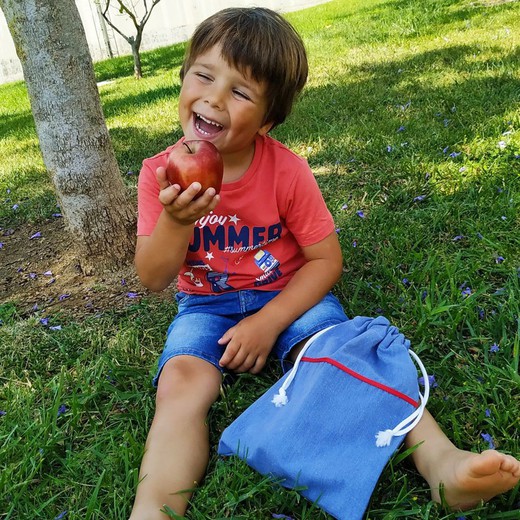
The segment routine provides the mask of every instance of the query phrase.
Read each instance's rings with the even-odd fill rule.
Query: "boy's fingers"
[[[220,366],[225,366],[229,368],[233,368],[231,365],[233,361],[239,350],[239,347],[234,345],[235,344],[231,343],[227,345],[227,346],[219,362]]]
[[[250,367],[249,372],[253,374],[257,374],[261,372],[265,365],[265,361],[266,361],[263,357],[259,356],[261,357],[257,357],[252,367]]]
[[[157,181],[161,190],[166,188],[171,185],[170,184],[168,180],[166,175],[166,171],[164,167],[158,167],[156,171],[156,175]]]
[[[228,343],[232,338],[234,329],[234,327],[230,328],[232,329],[228,329],[218,341],[219,346],[220,345],[224,345]]]

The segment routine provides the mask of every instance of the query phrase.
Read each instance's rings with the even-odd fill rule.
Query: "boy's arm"
[[[334,232],[314,245],[301,248],[307,261],[296,273],[284,289],[257,313],[242,320],[226,332],[219,342],[222,345],[227,345],[219,364],[231,370],[239,372],[249,371],[257,374],[262,368],[279,334],[299,317],[322,299],[336,283],[342,273],[342,254],[336,233]]]
[[[201,190],[201,184],[193,183],[190,187],[181,193],[179,185],[170,185],[166,178],[165,168],[159,167],[157,171],[157,180],[160,187],[159,200],[163,206],[163,210],[151,235],[138,237],[135,256],[135,264],[137,273],[143,285],[153,291],[160,291],[166,288],[176,277],[185,259],[188,247],[196,220],[207,214],[215,208],[220,199],[213,188],[208,188],[202,196],[195,200],[192,198]]]

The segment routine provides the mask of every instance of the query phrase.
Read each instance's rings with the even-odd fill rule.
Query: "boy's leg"
[[[141,466],[136,497],[130,520],[165,520],[169,517],[160,511],[165,503],[179,515],[183,515],[191,494],[188,490],[193,489],[203,478],[208,462],[209,450],[208,430],[206,420],[209,409],[218,397],[222,377],[220,371],[213,365],[201,359],[189,356],[178,356],[169,360],[163,368],[158,384],[155,415],[148,436]]]
[[[496,496],[513,488],[520,481],[520,461],[509,455],[506,455],[494,450],[488,450],[481,453],[474,453],[456,448],[445,435],[429,412],[425,411],[420,423],[407,435],[405,442],[407,448],[423,443],[413,452],[412,457],[418,470],[427,481],[430,486],[433,500],[441,503],[441,496],[452,509],[469,509]]]

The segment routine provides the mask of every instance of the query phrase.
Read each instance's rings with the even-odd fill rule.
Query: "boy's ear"
[[[263,136],[267,134],[273,126],[273,122],[267,122],[269,123],[265,123],[258,131],[259,136]]]

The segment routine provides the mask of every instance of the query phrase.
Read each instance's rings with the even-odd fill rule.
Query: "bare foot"
[[[450,453],[448,457],[444,457],[429,481],[434,501],[441,502],[441,495],[444,502],[453,509],[465,510],[473,507],[513,488],[520,481],[520,461],[509,455],[504,454],[494,450],[487,450],[479,454],[457,449]],[[442,493],[438,489],[442,487]]]

